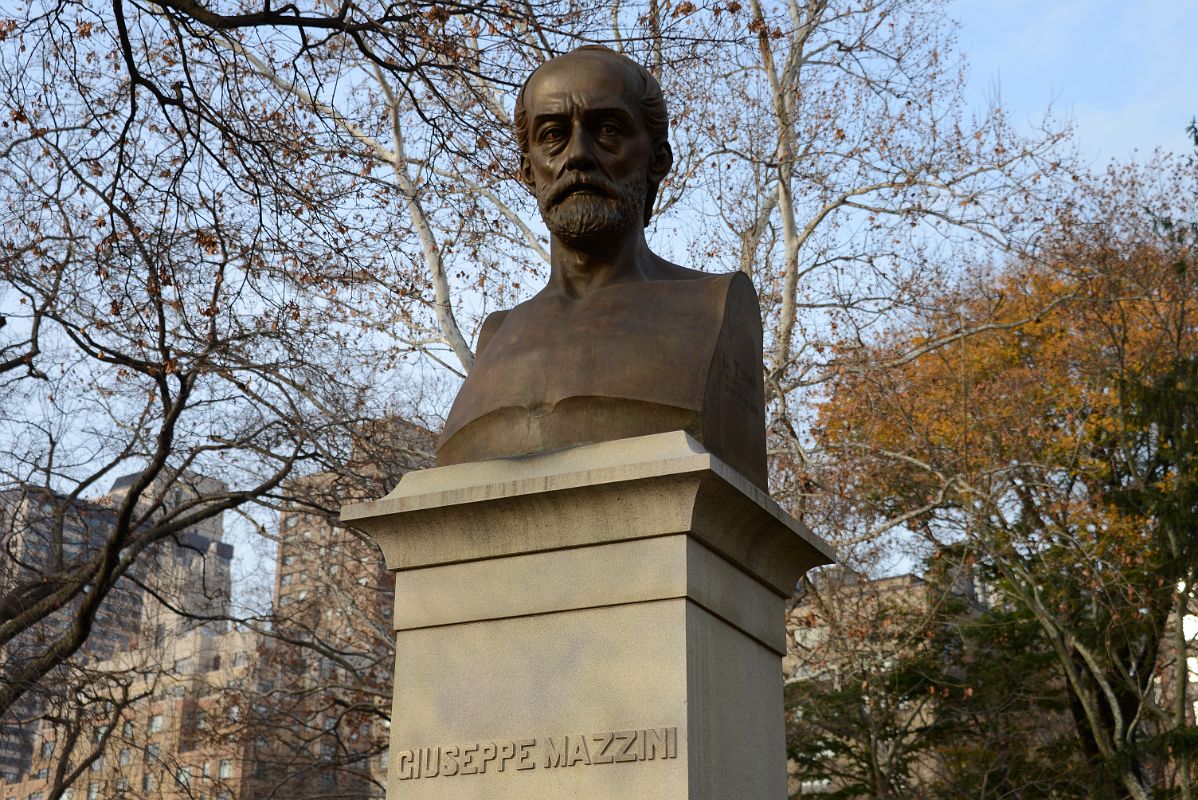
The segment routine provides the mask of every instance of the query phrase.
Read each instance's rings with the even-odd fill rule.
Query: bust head
[[[521,151],[521,177],[534,193],[550,231],[567,243],[581,244],[648,224],[659,184],[673,163],[668,141],[668,114],[660,86],[650,72],[630,59],[604,47],[586,46],[544,63],[531,74],[518,95],[515,110],[516,132]]]

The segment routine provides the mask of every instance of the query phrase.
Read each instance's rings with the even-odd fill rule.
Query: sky
[[[980,108],[998,91],[1014,125],[1029,127],[1041,119],[1050,107],[1057,117],[1074,123],[1075,143],[1083,159],[1095,169],[1112,159],[1128,159],[1156,148],[1184,153],[1193,150],[1184,130],[1190,119],[1198,115],[1198,0],[1142,0],[1137,4],[1104,0],[950,0],[949,13],[959,22],[958,47],[969,60],[969,100]],[[248,575],[270,579],[274,547],[234,525],[228,537],[237,544],[237,601],[261,609],[269,606],[269,595],[252,592]]]
[[[1027,125],[1041,118],[1050,105],[1059,117],[1074,122],[1078,152],[1094,168],[1112,160],[1142,156],[1156,147],[1177,152],[1190,152],[1193,148],[1185,133],[1186,124],[1198,114],[1198,0],[1141,0],[1135,3],[1100,0],[951,0],[950,13],[959,21],[958,46],[970,61],[969,100],[980,105],[997,91],[1014,124]]]

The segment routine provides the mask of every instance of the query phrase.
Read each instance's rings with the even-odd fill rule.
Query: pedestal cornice
[[[689,534],[784,597],[791,593],[799,577],[810,568],[834,561],[834,550],[765,494],[683,431],[677,431],[577,447],[550,453],[449,466],[407,474],[384,499],[344,507],[341,521],[364,530],[379,542],[389,568],[395,571],[676,534]]]

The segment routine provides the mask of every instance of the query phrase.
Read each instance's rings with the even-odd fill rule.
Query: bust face
[[[601,53],[582,51],[562,56],[544,65],[532,76],[524,92],[524,102],[529,123],[528,152],[522,157],[521,176],[535,194],[548,229],[567,244],[582,245],[625,232],[634,226],[643,227],[643,211],[653,158],[652,145],[641,114],[641,79],[637,73],[619,60]]]

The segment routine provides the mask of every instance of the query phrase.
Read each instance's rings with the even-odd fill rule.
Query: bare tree
[[[673,100],[676,170],[659,199],[658,235],[669,253],[710,271],[745,270],[755,281],[766,308],[777,474],[796,507],[807,489],[807,394],[848,358],[829,344],[839,330],[864,339],[880,322],[919,305],[925,289],[940,280],[937,242],[977,240],[1015,247],[1032,228],[1055,165],[1044,157],[1060,136],[1019,141],[996,113],[967,126],[960,118],[960,80],[937,4],[918,0],[853,4],[574,4],[314,3],[304,7],[234,6],[176,0],[157,3],[29,0],[0,22],[0,123],[3,127],[0,281],[0,490],[37,488],[48,496],[46,559],[20,563],[11,545],[0,597],[0,648],[30,644],[29,658],[6,662],[0,714],[81,651],[120,585],[136,585],[155,547],[236,509],[250,519],[292,508],[334,513],[300,478],[332,473],[377,497],[382,479],[350,465],[354,433],[364,421],[399,413],[436,427],[454,383],[471,367],[477,324],[491,310],[523,300],[544,276],[546,248],[530,198],[513,178],[517,161],[509,120],[513,88],[543,59],[583,41],[607,43],[649,63]],[[92,549],[76,549],[71,516],[124,475],[132,476]],[[156,499],[192,474],[220,476],[227,488],[173,506]],[[321,656],[334,663],[355,651],[344,642]],[[62,634],[39,639],[29,633],[50,623]],[[316,647],[315,636],[296,635],[296,646]]]
[[[766,385],[772,413],[772,446],[777,487],[797,508],[818,467],[810,461],[807,407],[831,375],[869,355],[863,346],[880,332],[924,308],[937,289],[950,285],[978,252],[1022,250],[1039,229],[1068,174],[1063,130],[1047,128],[1029,137],[1014,132],[997,103],[970,119],[964,92],[965,64],[953,51],[953,32],[945,4],[931,0],[884,0],[859,4],[829,0],[750,1],[725,5],[717,21],[740,33],[713,68],[720,88],[688,111],[677,134],[702,152],[689,180],[695,188],[686,204],[693,212],[719,221],[691,245],[697,257],[753,276],[766,314]]]

